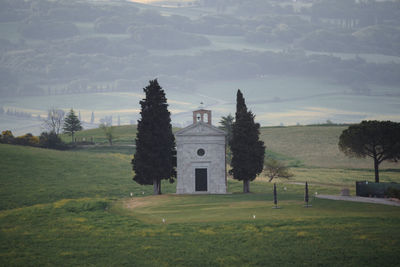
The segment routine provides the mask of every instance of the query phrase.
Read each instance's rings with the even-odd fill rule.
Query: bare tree
[[[44,121],[43,123],[43,127],[50,132],[53,132],[57,134],[58,135],[63,126],[65,113],[63,110],[54,108],[52,108],[48,111],[48,115],[47,117]]]
[[[113,126],[103,123],[98,127],[101,128],[104,132],[105,136],[111,147],[112,143],[113,145],[112,141],[114,137],[114,133],[113,133],[114,131]]]
[[[289,172],[289,168],[279,161],[271,158],[269,158],[265,161],[264,166],[264,173],[269,177],[269,181],[267,182],[271,182],[274,178],[283,178],[288,179],[293,176],[293,174]]]

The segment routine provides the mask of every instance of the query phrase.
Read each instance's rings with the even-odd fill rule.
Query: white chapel
[[[225,194],[227,190],[226,161],[226,132],[212,125],[211,110],[200,109],[193,112],[193,124],[192,124],[175,133],[177,148],[177,194],[195,194],[199,193],[220,194]]]

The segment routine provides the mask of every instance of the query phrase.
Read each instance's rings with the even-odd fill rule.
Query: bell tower
[[[208,123],[206,124],[212,125],[211,112],[211,110],[200,109],[198,110],[193,111],[193,124],[195,124],[199,122]]]

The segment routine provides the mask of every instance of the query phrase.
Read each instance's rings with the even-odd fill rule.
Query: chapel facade
[[[177,132],[175,135],[177,147],[177,185],[176,194],[199,194],[203,193],[216,194],[223,194],[227,193],[226,158],[226,132],[212,125],[211,110],[200,109],[193,112],[193,123]]]

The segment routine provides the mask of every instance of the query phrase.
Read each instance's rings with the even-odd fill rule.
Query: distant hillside
[[[134,140],[136,136],[136,125],[125,125],[121,126],[113,126],[113,132],[114,138],[113,143],[120,144],[118,143],[129,144],[134,144]],[[93,129],[85,130],[75,133],[76,138],[80,141],[84,140],[88,141],[92,140],[97,143],[107,143],[103,130],[99,128],[95,128]],[[64,135],[62,137],[64,141],[69,142],[71,140],[70,136]]]
[[[336,168],[363,168],[372,169],[373,165],[372,160],[368,159],[348,158],[338,149],[338,143],[339,137],[342,131],[348,127],[332,125],[332,126],[321,125],[319,126],[300,126],[278,127],[261,127],[261,139],[265,142],[267,149],[267,155],[283,160],[291,166],[296,167],[304,166]],[[134,145],[134,140],[136,136],[136,125],[128,125],[124,126],[114,126],[114,132],[115,138],[114,143],[117,145]],[[92,136],[97,143],[107,143],[102,130],[98,128],[82,131],[75,135],[80,139],[85,138],[89,141]],[[400,168],[400,163],[383,162],[381,168]],[[133,154],[131,150],[125,152],[119,148],[114,151],[102,150],[97,152],[116,152]],[[70,140],[68,136],[63,136],[65,142]]]
[[[261,130],[261,139],[265,142],[267,149],[279,153],[278,156],[283,154],[283,159],[285,159],[290,163],[299,160],[307,166],[337,168],[373,168],[373,162],[370,158],[365,159],[351,158],[346,157],[338,148],[338,143],[339,137],[343,130],[347,128],[346,126],[303,126],[281,127],[263,127]],[[400,168],[400,164],[385,162],[381,164],[381,168]]]
[[[113,126],[113,133],[115,138],[112,143],[120,144],[124,144],[133,145],[135,141],[137,129],[137,125],[124,125],[120,126]],[[85,138],[85,140],[90,141],[92,137],[95,143],[107,143],[103,130],[99,128],[90,129],[81,131],[76,133],[75,135],[80,142]],[[64,134],[62,137],[65,142],[70,142],[71,137]],[[173,128],[173,131],[177,131],[179,128]]]
[[[125,1],[47,1],[41,0],[19,1],[0,1],[0,53],[2,60],[0,91],[1,96],[44,96],[66,94],[129,91],[133,88],[141,88],[144,82],[155,75],[165,80],[175,88],[183,90],[204,81],[223,81],[247,79],[268,75],[320,77],[353,87],[355,94],[369,94],[367,84],[398,85],[399,57],[399,3],[390,1],[357,3],[353,1],[306,3],[267,0],[263,1],[241,0],[198,1],[189,7],[182,5],[183,0],[159,1],[170,5],[178,5],[183,8],[158,7]],[[390,61],[379,59],[380,64],[369,64],[370,52],[374,57],[389,56]],[[155,2],[137,0],[146,3]],[[44,69],[43,62],[47,63]]]

